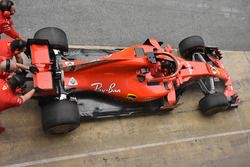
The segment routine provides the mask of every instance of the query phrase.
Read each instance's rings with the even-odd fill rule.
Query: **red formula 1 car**
[[[65,34],[61,29],[49,27],[39,30],[35,35],[33,39],[29,39],[27,53],[31,58],[32,64],[39,68],[39,73],[35,74],[33,79],[34,85],[39,87],[44,90],[36,96],[42,109],[42,122],[44,130],[50,133],[56,134],[66,133],[73,130],[79,126],[81,120],[114,116],[122,116],[142,112],[161,112],[175,108],[179,98],[186,87],[193,84],[198,84],[204,96],[199,103],[199,108],[204,115],[211,115],[223,110],[238,106],[239,100],[233,89],[231,79],[220,60],[222,58],[218,48],[206,47],[202,38],[198,36],[194,36],[187,38],[180,42],[179,47],[179,54],[174,54],[172,49],[169,45],[165,47],[161,47],[162,43],[150,38],[143,44],[136,45],[111,53],[92,61],[88,61],[73,59],[65,54],[68,49],[68,42]],[[116,110],[111,110],[96,108],[91,111],[79,111],[80,100],[85,98],[93,98],[98,100],[96,101],[110,102],[121,107]],[[222,81],[225,87],[224,92],[218,92],[215,87],[214,79]]]

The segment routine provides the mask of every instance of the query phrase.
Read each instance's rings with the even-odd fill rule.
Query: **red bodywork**
[[[213,66],[207,63],[202,62],[188,61],[178,56],[174,56],[172,48],[169,46],[161,48],[158,42],[154,39],[149,39],[149,44],[137,45],[129,47],[121,51],[110,54],[93,61],[81,61],[77,60],[71,61],[62,60],[59,64],[63,72],[63,80],[65,88],[68,89],[74,88],[78,90],[91,91],[98,91],[121,100],[139,102],[146,102],[166,97],[167,103],[169,106],[176,104],[176,88],[186,83],[193,78],[198,78],[206,76],[212,76],[217,77],[225,81],[225,89],[224,94],[229,97],[235,95],[230,77],[218,58],[208,57],[216,64]],[[50,58],[49,51],[49,47],[46,45],[31,45],[32,64],[37,66],[39,68],[40,72],[34,75],[34,85],[39,87],[49,92],[49,94],[54,91],[52,74],[51,70],[53,62]],[[165,60],[175,61],[178,65],[175,73],[167,75],[161,70],[161,62]],[[146,54],[150,52],[154,53],[158,62],[154,63],[150,62]],[[145,55],[137,55],[136,48],[143,49]],[[143,80],[139,80],[139,77],[143,77]]]

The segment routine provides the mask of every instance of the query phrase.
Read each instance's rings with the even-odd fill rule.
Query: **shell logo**
[[[216,69],[216,73],[220,75],[220,71],[217,67]]]

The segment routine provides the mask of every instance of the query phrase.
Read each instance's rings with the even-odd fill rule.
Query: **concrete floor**
[[[13,166],[74,166],[113,167],[118,166],[123,167],[132,166],[145,167],[149,166],[160,167],[172,166],[199,167],[208,167],[212,166],[225,167],[237,166],[244,167],[248,167],[250,163],[250,115],[249,111],[250,105],[250,89],[249,91],[250,77],[249,67],[250,65],[250,52],[224,52],[224,65],[232,76],[234,88],[239,95],[242,102],[239,107],[229,112],[222,112],[210,118],[202,116],[197,109],[198,100],[203,96],[199,91],[187,91],[180,102],[180,106],[168,114],[143,116],[144,117],[133,117],[121,119],[114,119],[89,122],[82,123],[80,127],[72,133],[65,136],[51,136],[44,134],[41,128],[40,115],[39,109],[35,101],[31,101],[20,108],[10,110],[1,114],[0,121],[8,130],[0,136],[0,166],[8,165]]]

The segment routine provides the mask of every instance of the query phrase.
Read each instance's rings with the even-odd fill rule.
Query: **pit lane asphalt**
[[[102,120],[87,122],[83,122],[79,128],[73,132],[64,136],[52,136],[44,134],[41,127],[41,119],[40,110],[36,101],[31,100],[19,108],[11,109],[1,114],[0,121],[8,129],[4,133],[0,135],[0,166],[20,167],[21,166],[55,166],[66,167],[70,166],[117,167],[138,166],[149,167],[154,166],[158,167],[175,166],[191,167],[196,166],[218,166],[222,167],[235,166],[247,167],[250,163],[249,155],[250,153],[250,119],[249,108],[250,92],[249,88],[250,78],[249,74],[250,58],[250,52],[224,52],[224,58],[223,62],[233,80],[233,85],[241,100],[240,108],[227,112],[221,112],[212,117],[203,117],[197,109],[198,102],[202,97],[201,92],[189,88],[184,94],[176,109],[166,114],[137,117],[132,117],[121,119]]]
[[[0,135],[0,166],[8,165],[19,166],[96,166],[107,167],[119,166],[123,167],[132,166],[186,166],[223,166],[249,166],[250,142],[249,130],[250,126],[249,102],[250,98],[249,86],[250,80],[249,72],[250,52],[225,52],[223,60],[233,79],[234,86],[242,101],[239,108],[231,112],[220,113],[211,118],[202,117],[197,110],[197,102],[202,97],[200,93],[189,91],[185,93],[180,106],[171,113],[164,115],[154,115],[136,118],[115,119],[82,123],[80,128],[68,135],[57,137],[45,135],[42,131],[41,124],[40,110],[36,102],[30,101],[22,107],[3,112],[0,117],[0,122],[6,126],[7,130],[4,134]],[[18,30],[26,37],[31,37],[37,29],[47,26],[58,26],[66,31],[71,44],[126,46],[144,41],[148,37],[154,37],[163,41],[167,41],[176,47],[179,41],[190,34],[201,34],[209,44],[216,45],[223,49],[234,50],[249,50],[249,8],[249,0],[242,1],[223,0],[218,2],[214,0],[208,1],[185,0],[167,1],[162,0],[156,1],[126,1],[118,0],[114,1],[78,0],[71,1],[61,0],[15,0],[19,11],[14,18]]]
[[[138,43],[142,43],[147,37],[153,37],[165,42],[168,42],[176,48],[178,43],[184,38],[191,35],[201,35],[209,45],[216,45],[225,50],[250,50],[250,0],[208,0],[125,0],[58,0],[15,0],[17,8],[17,14],[14,16],[17,29],[26,37],[32,37],[37,30],[43,27],[50,26],[56,26],[65,30],[68,35],[69,43],[74,44],[95,45],[127,46]]]

